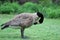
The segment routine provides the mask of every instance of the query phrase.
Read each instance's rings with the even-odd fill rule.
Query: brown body
[[[24,34],[23,36],[24,33],[24,29],[30,27],[35,23],[35,24],[38,23],[42,23],[44,18],[42,14],[40,13],[39,15],[39,11],[38,13],[32,13],[34,14],[28,13],[24,13],[17,15],[11,20],[1,25],[2,26],[4,26],[0,29],[4,29],[10,26],[17,26],[15,27],[20,26],[21,28],[21,37],[24,38]]]
[[[17,15],[11,20],[7,23],[9,26],[16,26],[25,27],[25,28],[30,26],[34,23],[37,22],[38,18],[37,20],[38,16],[36,16],[36,14],[24,13]]]

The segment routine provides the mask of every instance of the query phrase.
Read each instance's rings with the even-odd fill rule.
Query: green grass
[[[31,26],[31,27],[26,29],[25,32],[25,36],[28,36],[30,38],[26,39],[22,39],[20,33],[20,29],[6,28],[8,29],[0,30],[0,40],[60,40],[60,19],[49,19],[45,18],[44,23]],[[3,14],[5,15],[0,14],[0,25],[6,22],[7,21],[8,21],[15,15],[9,15]]]
[[[20,5],[16,2],[12,3],[6,2],[3,4],[1,4],[0,9],[0,14],[18,14],[24,12],[30,12],[30,13],[39,11],[39,12],[43,13],[45,17],[50,18],[60,18],[60,5],[53,4],[51,0],[45,1],[47,0],[42,0],[42,2],[41,0],[39,4],[28,2],[21,6],[22,5]]]

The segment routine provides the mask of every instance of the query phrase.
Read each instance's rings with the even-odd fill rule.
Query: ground
[[[34,25],[29,28],[28,27],[25,31],[25,36],[29,36],[28,37],[27,39],[22,39],[20,33],[20,29],[8,28],[7,28],[3,30],[0,29],[0,40],[60,40],[60,19],[49,19],[45,18],[43,23],[41,24]],[[8,21],[12,18],[13,18],[13,15],[9,15],[5,14],[4,15],[0,14],[0,25]],[[1,27],[0,26],[0,28],[1,28]]]

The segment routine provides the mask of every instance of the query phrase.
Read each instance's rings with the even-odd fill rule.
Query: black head
[[[41,17],[42,15],[42,13],[38,12],[37,13],[38,17]]]
[[[44,17],[42,13],[38,12],[37,11],[37,16],[40,17],[39,22],[39,23],[43,23]]]

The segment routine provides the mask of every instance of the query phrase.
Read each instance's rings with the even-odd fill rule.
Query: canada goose
[[[11,20],[1,25],[2,26],[4,26],[0,29],[2,30],[10,26],[20,26],[21,28],[21,37],[24,38],[24,29],[29,27],[33,25],[34,24],[43,23],[44,17],[42,13],[38,12],[33,14],[29,13],[22,13],[18,15],[17,15]]]

